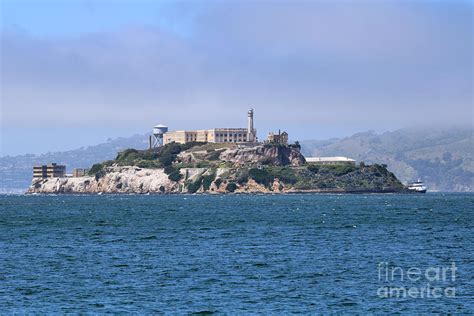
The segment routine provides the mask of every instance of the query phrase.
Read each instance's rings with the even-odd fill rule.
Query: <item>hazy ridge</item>
[[[474,141],[472,128],[458,128],[430,129],[407,128],[381,134],[370,131],[356,134],[349,137],[324,141],[301,141],[304,156],[332,156],[339,155],[351,157],[359,161],[385,163],[390,171],[394,172],[402,182],[420,179],[426,182],[430,190],[445,191],[472,192],[474,187],[474,164],[473,155]]]

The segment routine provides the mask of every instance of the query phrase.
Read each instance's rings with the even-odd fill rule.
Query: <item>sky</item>
[[[0,92],[1,156],[64,150],[100,143],[109,138],[149,132],[154,124],[165,124],[172,130],[224,127],[245,127],[247,109],[254,108],[258,138],[263,139],[269,131],[286,130],[292,140],[323,139],[346,136],[366,130],[384,131],[413,126],[460,125],[472,126],[474,121],[473,90],[473,1],[374,1],[284,1],[170,1],[118,0],[82,1],[0,0]]]

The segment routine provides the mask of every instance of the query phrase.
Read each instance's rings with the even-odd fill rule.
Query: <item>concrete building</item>
[[[61,165],[57,165],[56,163],[52,163],[47,165],[34,166],[33,169],[33,177],[36,178],[44,178],[61,177],[65,177],[66,167],[67,166]]]
[[[355,165],[355,160],[345,157],[307,157],[305,162],[312,164],[330,165],[341,164],[350,164]]]
[[[253,143],[257,142],[256,132],[253,121],[253,109],[248,110],[247,128],[217,128],[206,130],[188,130],[190,131],[183,130],[167,132],[163,134],[163,143],[166,144],[173,142],[179,143],[196,142],[225,143]]]
[[[288,133],[284,131],[282,134],[280,130],[279,129],[278,134],[274,134],[273,132],[269,132],[268,136],[267,137],[267,143],[274,144],[288,145]]]
[[[79,168],[75,168],[72,173],[72,177],[81,177],[85,176],[88,172],[89,169]]]

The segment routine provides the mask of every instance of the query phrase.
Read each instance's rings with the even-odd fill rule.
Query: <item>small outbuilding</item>
[[[306,157],[306,162],[310,164],[333,165],[338,164],[348,164],[355,165],[356,160],[346,157],[342,157],[338,156],[340,157]]]
[[[288,145],[288,133],[285,131],[281,132],[279,129],[278,134],[271,132],[270,132],[267,137],[267,143],[273,144]]]

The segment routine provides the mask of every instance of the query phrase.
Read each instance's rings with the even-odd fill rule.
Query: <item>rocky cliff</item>
[[[288,165],[295,166],[302,166],[306,161],[304,157],[300,152],[300,151],[290,147],[284,146],[255,146],[255,147],[231,149],[225,151],[219,156],[220,160],[233,163],[240,166],[255,163],[259,163],[277,166],[284,166]]]
[[[260,146],[248,147],[211,144],[178,145],[174,144],[155,151],[147,151],[127,150],[120,153],[115,160],[94,165],[89,175],[84,177],[64,178],[34,179],[28,193],[135,193],[139,194],[154,193],[225,193],[229,192],[244,193],[280,193],[303,192],[396,192],[404,190],[402,184],[382,165],[360,166],[346,165],[324,166],[307,165],[297,147],[287,146]]]

